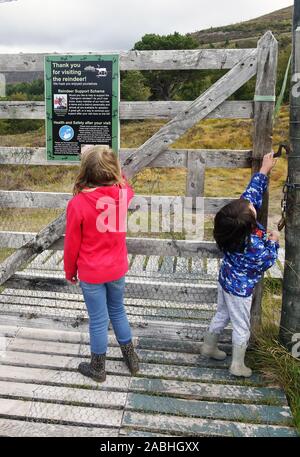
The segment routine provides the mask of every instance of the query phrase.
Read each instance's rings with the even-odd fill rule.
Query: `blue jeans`
[[[103,354],[107,352],[108,338],[108,330],[109,320],[111,321],[117,340],[121,344],[126,344],[130,342],[132,338],[131,330],[125,310],[124,303],[125,276],[117,280],[105,283],[97,284],[87,283],[80,280],[80,286],[82,290],[89,317],[90,345],[92,353],[99,354]]]

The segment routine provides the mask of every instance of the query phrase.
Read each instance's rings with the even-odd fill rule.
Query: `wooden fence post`
[[[205,158],[201,155],[196,153],[192,151],[187,151],[187,165],[186,188],[186,197],[192,197],[193,201],[192,206],[194,208],[196,208],[196,197],[204,197],[205,168]],[[198,239],[200,227],[194,232],[194,226],[191,219],[190,222],[192,225],[189,229],[188,225],[188,221],[185,221],[186,239]],[[191,209],[193,213],[192,207]]]
[[[186,196],[195,197],[204,196],[204,190],[205,168],[205,159],[199,154],[195,153],[192,151],[188,151],[187,156],[187,166],[186,189]]]
[[[277,67],[278,45],[276,40],[272,33],[268,32],[258,41],[258,61],[254,108],[254,121],[252,167],[252,174],[258,172],[260,168],[263,156],[271,151],[272,145],[273,119],[273,114],[275,102],[276,76]],[[260,325],[261,321],[261,305],[263,289],[263,279],[256,287],[254,291],[252,304],[251,317],[252,336]],[[268,205],[269,195],[266,191],[263,201],[262,207],[258,214],[258,219],[266,228],[268,219]]]
[[[0,72],[0,97],[5,97],[6,95],[6,79],[5,74],[1,74]]]

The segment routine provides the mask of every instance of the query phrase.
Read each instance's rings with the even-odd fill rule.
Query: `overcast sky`
[[[125,50],[132,48],[135,42],[147,33],[169,34],[175,31],[182,33],[192,32],[213,26],[225,25],[253,18],[293,4],[292,0],[17,0],[6,3],[0,0],[0,52],[31,52]]]

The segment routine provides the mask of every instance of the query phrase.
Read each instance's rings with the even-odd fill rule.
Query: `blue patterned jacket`
[[[261,278],[264,271],[270,268],[276,261],[278,254],[279,243],[268,240],[266,232],[263,226],[258,223],[256,232],[252,233],[249,242],[245,248],[244,252],[238,253],[233,253],[225,252],[221,265],[219,276],[219,281],[223,289],[230,294],[243,297],[247,297],[251,295],[255,286]],[[252,203],[256,209],[260,209],[262,203],[263,194],[267,188],[268,183],[268,179],[265,174],[257,173],[252,176],[250,183],[241,197]]]

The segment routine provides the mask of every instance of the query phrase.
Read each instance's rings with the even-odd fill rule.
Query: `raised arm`
[[[245,191],[240,197],[246,200],[247,200],[254,205],[255,208],[258,209],[261,207],[262,203],[263,195],[267,188],[268,182],[268,177],[265,175],[261,173],[255,173],[252,177],[250,182],[247,187]]]
[[[268,184],[268,174],[274,166],[276,162],[273,157],[273,152],[269,153],[264,156],[262,165],[259,173],[255,173],[252,177],[250,182],[247,187],[245,191],[240,197],[243,198],[253,204],[256,209],[260,208],[262,204],[263,195],[267,188]]]

